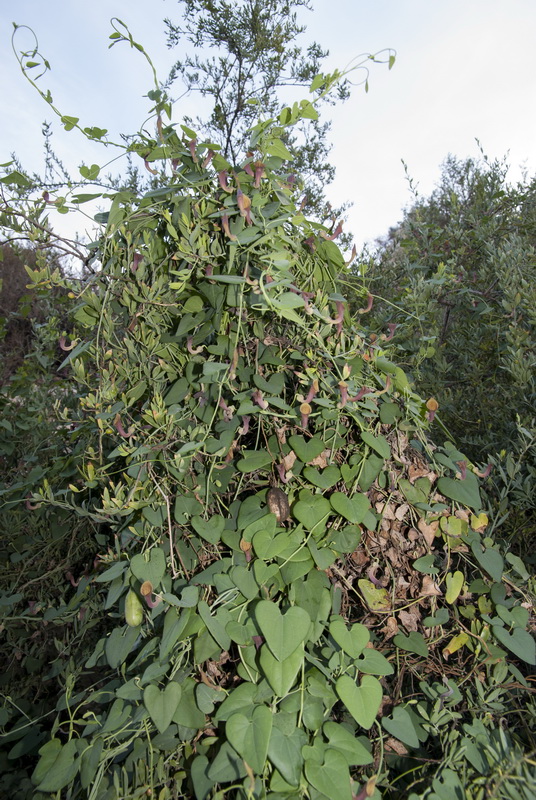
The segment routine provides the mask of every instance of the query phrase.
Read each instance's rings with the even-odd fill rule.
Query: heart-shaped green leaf
[[[385,438],[381,435],[375,436],[369,431],[361,431],[361,437],[363,441],[380,455],[383,459],[389,459],[391,454],[390,446]]]
[[[306,464],[308,463],[317,457],[326,449],[323,441],[317,437],[306,440],[303,436],[293,435],[288,440],[291,447],[299,460]]]
[[[141,582],[149,581],[155,590],[158,586],[166,570],[166,561],[164,551],[157,547],[153,547],[144,554],[138,554],[133,557],[130,562],[130,568],[134,576]]]
[[[504,566],[504,562],[499,552],[492,548],[488,548],[484,549],[479,542],[473,542],[471,546],[472,551],[479,564],[486,573],[498,583],[501,583]]]
[[[239,471],[245,473],[252,472],[266,466],[272,462],[272,457],[267,450],[262,449],[260,450],[255,450],[243,451],[243,457],[237,462],[236,466]]]
[[[194,516],[191,521],[193,527],[200,537],[204,539],[210,543],[215,544],[219,541],[225,527],[225,521],[223,517],[219,515],[213,515],[209,520],[205,520],[200,516]]]
[[[352,795],[349,770],[346,760],[342,754],[336,750],[329,749],[325,751],[324,763],[322,765],[313,760],[305,760],[305,776],[311,785],[330,800],[352,800]]]
[[[326,570],[333,564],[337,557],[336,552],[325,546],[318,548],[313,538],[311,538],[308,543],[307,547],[313,558],[317,567],[321,570]]]
[[[276,564],[267,564],[260,560],[256,560],[253,567],[255,579],[260,586],[266,586],[275,580],[279,572],[279,566]]]
[[[325,468],[321,471],[313,467],[305,467],[302,473],[304,478],[310,483],[319,488],[328,489],[335,485],[341,478],[341,472],[336,466],[332,465]]]
[[[431,575],[435,575],[439,573],[439,569],[436,565],[436,556],[433,554],[428,554],[417,559],[413,563],[413,568],[420,572]]]
[[[396,403],[388,402],[383,402],[380,407],[380,419],[383,424],[393,424],[396,420],[400,418],[402,414],[400,407]]]
[[[446,577],[446,588],[445,599],[447,603],[452,604],[456,601],[462,589],[463,585],[465,579],[463,573],[457,570],[453,573],[448,573]]]
[[[420,743],[411,718],[407,710],[399,706],[393,709],[392,718],[382,718],[382,725],[388,733],[408,746],[414,748],[418,748]]]
[[[241,713],[233,714],[226,722],[226,734],[230,743],[256,774],[263,774],[272,727],[273,714],[267,706],[262,705],[255,708],[250,719]]]
[[[482,505],[479,489],[478,478],[471,472],[467,472],[465,480],[454,479],[447,477],[441,477],[437,482],[437,488],[440,493],[446,497],[478,511]]]
[[[236,586],[244,597],[249,600],[253,599],[259,593],[259,586],[256,581],[252,572],[244,566],[239,565],[232,568],[230,572],[230,577],[235,586]]]
[[[339,553],[351,553],[355,551],[361,539],[361,529],[356,525],[348,525],[341,530],[333,532],[329,542],[330,547]]]
[[[232,620],[226,624],[225,628],[226,632],[230,639],[240,645],[247,645],[252,643],[252,636],[245,625],[240,624],[236,621]]]
[[[370,507],[370,503],[366,495],[362,494],[357,494],[350,498],[342,492],[334,492],[330,498],[330,502],[333,509],[351,523],[358,524],[362,522],[367,512]]]
[[[421,634],[415,631],[411,631],[407,636],[401,633],[398,634],[394,637],[393,641],[396,646],[406,651],[415,653],[424,657],[428,657],[428,647],[424,638]]]
[[[287,782],[294,786],[298,785],[301,776],[303,760],[302,749],[307,743],[308,739],[304,730],[296,727],[295,722],[296,714],[291,714],[280,713],[275,716],[268,751],[268,757]]]
[[[363,676],[359,687],[349,675],[342,675],[336,682],[336,692],[352,716],[360,726],[368,730],[375,720],[382,701],[382,686],[375,677],[368,675]]]
[[[502,627],[498,625],[493,625],[493,633],[495,637],[499,642],[524,661],[532,665],[536,665],[536,642],[529,632],[517,627],[510,633]]]
[[[273,536],[269,531],[261,530],[256,533],[252,540],[253,545],[256,555],[262,559],[273,559],[284,551],[287,547],[289,543],[289,536],[287,532]]]
[[[299,645],[290,656],[282,661],[275,658],[265,643],[261,648],[259,662],[262,671],[274,693],[279,697],[285,697],[290,690],[303,663],[303,642]]]
[[[436,611],[435,615],[425,617],[422,622],[425,627],[432,627],[445,625],[449,621],[449,610],[445,608],[441,608]]]
[[[276,516],[273,513],[263,514],[263,515],[252,521],[245,527],[241,537],[247,541],[252,541],[253,536],[257,533],[263,531],[267,533],[272,537],[275,536],[275,532],[277,524]]]
[[[359,472],[360,466],[359,464],[351,466],[344,464],[340,468],[342,478],[347,486],[350,486]]]
[[[151,684],[145,688],[143,698],[144,704],[152,720],[161,734],[168,728],[179,705],[182,692],[181,687],[178,683],[171,681],[162,692],[156,685]]]
[[[320,495],[314,495],[309,492],[301,491],[299,499],[292,508],[292,513],[293,517],[303,524],[306,530],[310,531],[314,534],[321,535],[326,529],[326,521],[331,512],[331,507],[329,501]]]
[[[340,724],[330,721],[324,722],[323,731],[329,742],[329,747],[338,750],[344,756],[348,766],[359,766],[371,764],[373,760],[372,755],[354,734]]]
[[[389,661],[380,653],[376,650],[366,647],[363,651],[362,656],[355,661],[355,665],[360,672],[374,675],[385,676],[393,674],[394,670]]]
[[[297,606],[290,607],[284,615],[275,603],[266,600],[258,603],[255,608],[255,617],[268,646],[275,657],[278,661],[285,661],[307,638],[311,624],[311,620],[306,610]]]
[[[356,623],[348,629],[342,617],[335,617],[331,619],[329,626],[329,632],[333,638],[345,653],[354,659],[358,658],[365,648],[370,639],[368,629],[360,623]]]

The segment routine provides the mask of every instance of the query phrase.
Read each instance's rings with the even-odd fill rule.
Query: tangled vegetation
[[[163,178],[156,190],[115,192],[108,212],[97,215],[103,234],[91,245],[88,277],[69,281],[45,262],[27,268],[33,290],[46,296],[55,291],[72,303],[67,317],[50,316],[35,338],[23,365],[3,389],[2,574],[2,794],[15,798],[115,800],[140,797],[346,800],[371,798],[533,798],[535,709],[527,670],[536,663],[536,647],[530,631],[531,581],[522,559],[500,548],[491,531],[480,482],[486,465],[464,455],[451,440],[438,447],[429,436],[438,403],[415,392],[403,369],[388,357],[389,331],[371,335],[368,325],[372,299],[361,289],[354,320],[348,311],[351,270],[335,242],[341,230],[306,219],[284,134],[300,119],[316,116],[314,104],[307,99],[252,127],[249,156],[233,165],[186,126],[166,125],[167,99],[155,89],[156,136],[141,135],[127,147]],[[331,90],[341,75],[314,77],[311,96]],[[20,186],[20,173],[13,171],[2,180],[6,188]],[[16,190],[4,210],[5,225],[16,199]]]
[[[448,158],[444,165],[440,184],[429,199],[418,198],[366,264],[365,281],[376,300],[370,318],[371,331],[381,332],[391,325],[390,357],[405,366],[423,396],[433,395],[439,403],[438,417],[444,428],[436,427],[435,440],[443,441],[447,432],[472,459],[493,465],[486,487],[495,504],[495,522],[507,523],[507,536],[524,556],[532,558],[536,533],[536,371],[536,182],[527,178],[515,186],[508,181],[508,165],[503,161]]]

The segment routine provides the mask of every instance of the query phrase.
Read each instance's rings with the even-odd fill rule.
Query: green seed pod
[[[141,625],[143,618],[143,606],[137,594],[133,590],[129,590],[125,602],[125,620],[128,625],[134,627]]]

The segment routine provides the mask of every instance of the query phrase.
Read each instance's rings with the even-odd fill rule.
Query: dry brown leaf
[[[409,504],[405,503],[404,503],[397,508],[395,512],[395,516],[397,520],[402,521],[405,517],[409,510]]]
[[[295,453],[291,450],[287,455],[282,458],[282,463],[286,472],[291,470],[295,462],[297,457]]]
[[[384,516],[383,517],[384,520],[395,520],[395,511],[392,505],[383,502],[379,502],[375,504],[376,511]]]
[[[424,575],[422,580],[421,595],[428,596],[440,596],[443,594],[435,582],[432,577],[428,575]]]
[[[408,751],[404,745],[398,740],[390,736],[385,742],[386,751],[387,750],[395,752],[398,756],[406,756],[408,753]]]
[[[316,466],[322,469],[328,466],[329,461],[331,454],[331,450],[326,449],[311,461],[307,463],[311,465]]]
[[[380,629],[380,633],[384,634],[386,640],[387,640],[395,636],[399,631],[399,627],[395,617],[387,617],[386,623],[384,627]]]
[[[439,524],[438,520],[432,522],[428,524],[424,519],[420,519],[417,526],[422,535],[429,546],[433,544],[436,532],[438,528]]]
[[[420,620],[421,616],[418,610],[414,605],[408,610],[401,610],[399,613],[399,619],[401,623],[407,631],[417,631],[419,626],[418,624]]]

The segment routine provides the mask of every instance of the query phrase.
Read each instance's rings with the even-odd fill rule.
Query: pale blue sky
[[[536,172],[536,122],[534,46],[536,3],[530,0],[313,0],[314,11],[302,13],[308,28],[302,42],[314,39],[331,50],[330,68],[343,67],[357,54],[392,47],[398,52],[394,70],[372,65],[369,94],[359,87],[345,105],[328,110],[332,118],[333,163],[337,166],[337,179],[330,192],[334,203],[354,200],[347,225],[359,245],[384,233],[401,218],[401,208],[411,200],[400,159],[406,162],[423,195],[429,194],[439,177],[440,165],[449,152],[461,157],[478,155],[476,137],[491,158],[510,153],[513,179],[520,177],[519,167],[525,163],[530,175]],[[3,121],[0,130],[0,162],[6,161],[13,150],[30,170],[41,166],[41,121],[54,119],[52,113],[21,75],[10,47],[12,21],[32,26],[38,35],[41,50],[53,68],[41,86],[49,89],[63,113],[80,117],[83,124],[107,127],[115,134],[134,131],[144,120],[149,103],[141,97],[151,86],[151,75],[141,56],[123,44],[108,50],[111,16],[119,16],[149,52],[162,79],[179,53],[165,48],[163,17],[180,18],[176,0],[96,0],[2,0],[0,7],[0,73],[3,77],[0,104]],[[76,133],[67,134],[56,121],[55,147],[73,173],[82,161],[102,164],[106,158],[99,148],[91,147]],[[193,109],[194,99],[178,102],[173,113],[176,122]],[[62,225],[75,223],[61,218]]]

